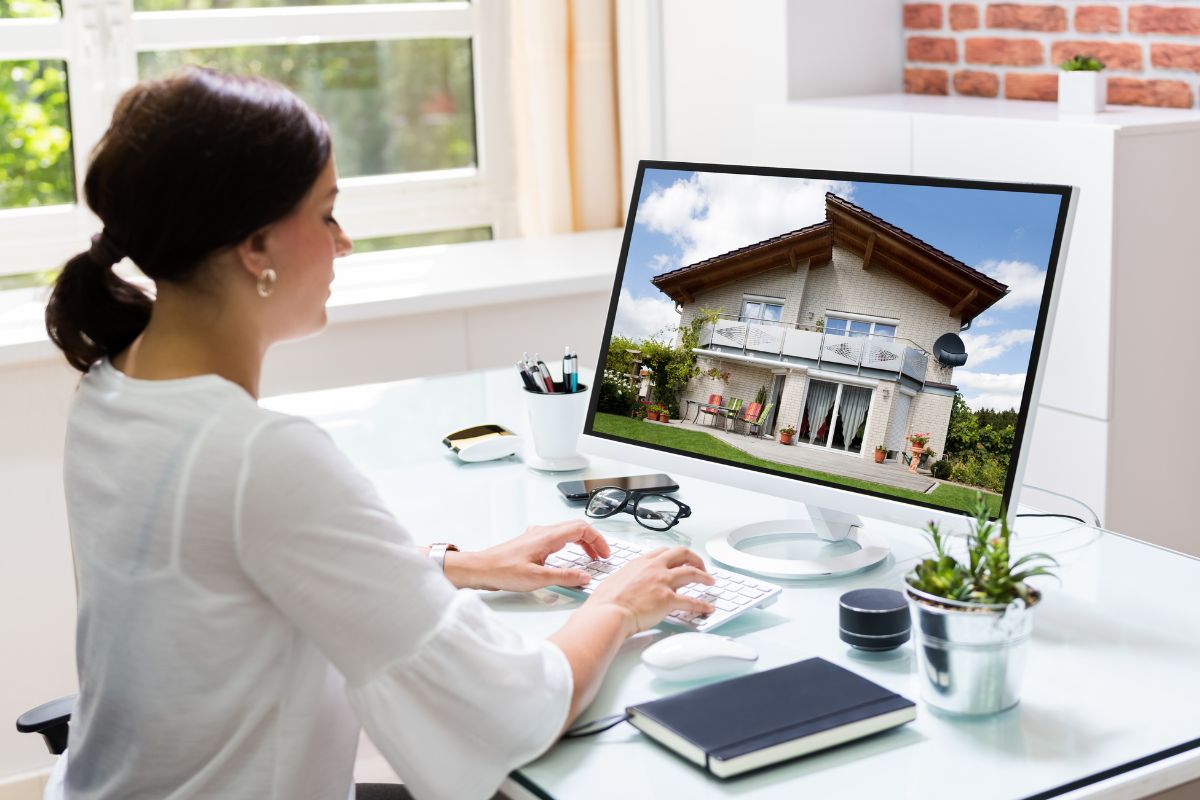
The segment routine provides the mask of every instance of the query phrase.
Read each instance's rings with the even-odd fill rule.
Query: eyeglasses
[[[672,498],[658,494],[644,494],[615,487],[600,487],[590,492],[585,513],[590,518],[607,518],[623,511],[632,515],[639,524],[651,530],[664,531],[673,527],[682,519],[689,517],[691,513],[690,507]]]

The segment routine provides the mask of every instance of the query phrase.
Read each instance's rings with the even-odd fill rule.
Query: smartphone
[[[559,490],[568,500],[585,500],[594,489],[602,487],[615,487],[647,493],[665,493],[677,491],[679,487],[668,475],[660,473],[648,475],[639,475],[610,478],[592,478],[581,480],[561,482],[557,484]]]

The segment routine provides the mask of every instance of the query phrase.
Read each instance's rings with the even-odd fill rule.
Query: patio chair
[[[700,404],[697,411],[696,416],[693,421],[698,421],[698,416],[702,413],[715,416],[720,413],[722,399],[722,395],[718,394],[710,394],[707,404]]]
[[[743,423],[748,424],[758,418],[762,410],[762,404],[757,402],[752,402],[746,408],[744,412],[733,418],[731,426],[734,432],[737,432],[738,424]]]
[[[739,398],[735,398],[730,401],[729,405],[717,411],[723,420],[727,420],[736,419],[741,409],[743,401]]]
[[[760,435],[763,427],[773,408],[774,403],[767,403],[763,408],[760,414],[754,419],[748,421],[748,435]]]

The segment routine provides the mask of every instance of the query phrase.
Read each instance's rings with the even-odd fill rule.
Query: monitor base
[[[807,579],[839,576],[867,569],[884,561],[890,553],[890,546],[884,537],[865,529],[858,517],[810,507],[811,519],[772,520],[750,524],[733,529],[723,537],[714,538],[706,543],[708,554],[723,566],[767,577],[786,579]],[[819,558],[784,558],[755,555],[737,547],[757,537],[795,537],[832,543],[847,541],[857,545],[857,550]]]

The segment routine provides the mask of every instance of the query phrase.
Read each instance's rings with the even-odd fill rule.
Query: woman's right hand
[[[703,562],[698,555],[684,547],[655,549],[626,564],[594,589],[586,604],[612,604],[624,610],[632,622],[632,634],[655,626],[668,614],[676,610],[705,614],[711,613],[716,609],[709,603],[677,593],[677,589],[693,582],[712,586],[714,579],[705,571]]]

